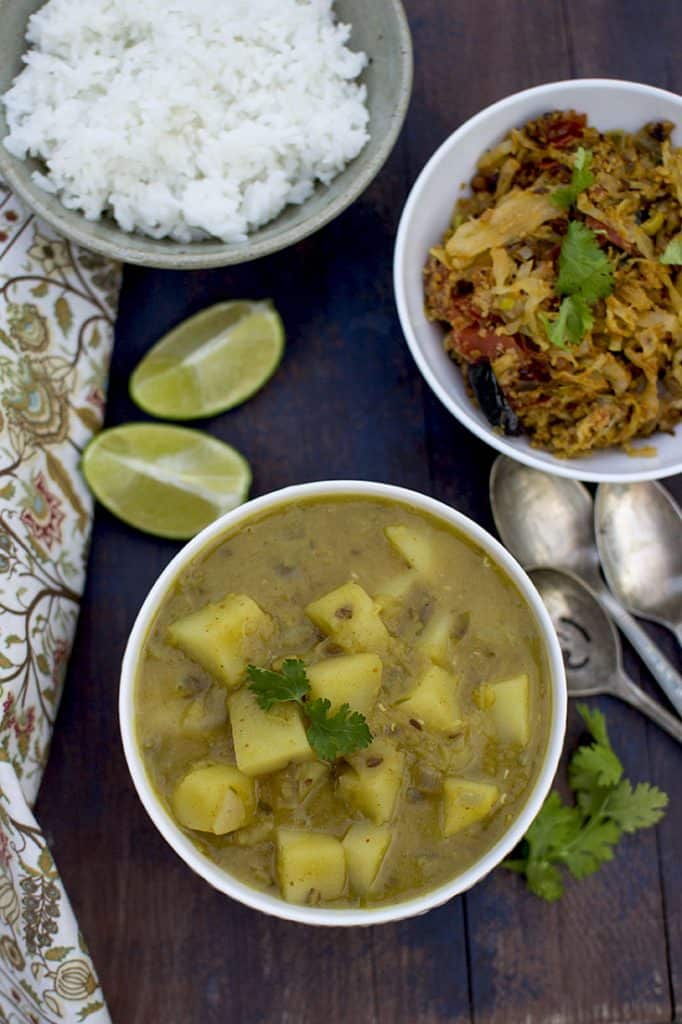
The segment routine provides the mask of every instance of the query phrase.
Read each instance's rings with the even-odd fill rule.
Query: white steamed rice
[[[288,203],[300,203],[310,196],[317,181],[327,184],[359,153],[368,138],[365,87],[354,81],[367,63],[365,55],[348,50],[349,27],[334,22],[331,0],[51,0],[29,20],[27,65],[3,98],[10,130],[4,144],[16,157],[42,157],[47,171],[33,176],[44,189],[57,194],[66,207],[80,210],[92,221],[109,212],[123,229],[185,242],[211,234],[230,243],[244,240],[248,232],[273,219]]]

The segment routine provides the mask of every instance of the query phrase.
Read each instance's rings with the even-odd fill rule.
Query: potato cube
[[[416,530],[403,525],[385,527],[384,533],[393,547],[413,569],[426,576],[431,575],[434,571],[437,563],[436,552],[432,541],[424,530]]]
[[[360,653],[326,659],[306,668],[313,698],[327,698],[332,706],[330,711],[335,712],[345,702],[355,711],[368,715],[372,710],[382,682],[382,661],[376,654]]]
[[[253,818],[255,801],[253,781],[234,767],[222,763],[195,768],[189,771],[175,788],[172,798],[172,806],[179,823],[187,828],[222,835],[236,830],[250,823]]]
[[[443,835],[447,837],[457,833],[480,821],[489,815],[497,801],[499,796],[498,788],[493,784],[454,777],[447,777],[443,784],[441,827]]]
[[[203,693],[192,698],[186,696],[166,695],[156,703],[151,703],[140,716],[137,724],[139,737],[143,745],[154,744],[160,739],[176,736],[191,738],[202,735],[217,728],[226,721],[227,715],[225,692],[221,687],[211,687]]]
[[[218,686],[211,686],[202,693],[195,697],[185,701],[186,709],[183,717],[181,730],[184,735],[191,736],[203,735],[218,728],[227,721],[227,706],[225,689]]]
[[[488,690],[493,696],[492,705],[488,712],[493,722],[499,739],[503,742],[524,746],[528,744],[530,729],[529,700],[529,678],[525,673],[518,676],[489,685]]]
[[[346,801],[379,825],[389,822],[394,814],[403,780],[404,756],[389,740],[379,739],[374,741],[370,747],[350,758],[351,768],[340,776],[338,783],[339,792]]]
[[[355,583],[349,582],[308,605],[306,613],[316,626],[331,637],[343,648],[351,652],[362,651],[382,650],[389,641],[389,634],[379,615],[378,608],[364,589]]]
[[[270,616],[266,613],[246,594],[230,594],[218,602],[208,604],[201,609],[173,623],[168,629],[168,641],[178,647],[220,681],[232,687],[239,684],[250,660],[255,660],[263,644],[271,638],[274,632],[274,624]]]
[[[297,706],[291,703],[284,703],[274,706],[267,712],[260,708],[254,694],[245,687],[230,696],[228,701],[235,755],[238,768],[249,776],[271,773],[285,767],[289,762],[300,762],[313,757]]]
[[[397,705],[401,711],[423,723],[426,728],[437,732],[450,733],[458,729],[462,723],[458,694],[458,683],[454,676],[438,666],[432,665],[419,679],[410,694]]]
[[[479,710],[488,711],[494,705],[495,696],[489,683],[483,683],[475,688],[472,694],[474,703]]]
[[[406,600],[413,586],[418,579],[418,575],[413,569],[407,569],[379,585],[374,599],[377,606],[381,612]]]
[[[366,823],[354,823],[349,829],[342,842],[346,857],[346,861],[351,888],[359,895],[367,895],[372,888],[391,840],[391,830],[386,826],[377,826]]]
[[[298,903],[313,903],[323,900],[334,900],[342,896],[346,882],[346,866],[343,846],[337,838],[327,834],[284,828],[278,828],[277,833],[277,872],[281,894],[286,901]]]
[[[447,667],[451,661],[451,638],[455,625],[455,613],[446,609],[437,609],[428,620],[417,641],[417,646],[420,651],[433,662],[443,667]]]
[[[294,774],[297,788],[298,800],[302,804],[316,797],[329,782],[331,777],[330,766],[319,761],[311,761],[299,764]]]

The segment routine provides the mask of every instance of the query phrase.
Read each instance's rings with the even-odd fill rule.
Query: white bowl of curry
[[[187,865],[217,889],[255,909],[297,922],[334,926],[378,924],[423,913],[471,887],[503,860],[523,837],[551,786],[562,748],[566,711],[566,690],[561,653],[549,616],[530,580],[508,552],[476,523],[430,497],[386,484],[335,481],[294,486],[250,502],[207,527],[175,557],[152,588],[133,627],[123,661],[119,708],[124,750],[134,784],[153,823]]]

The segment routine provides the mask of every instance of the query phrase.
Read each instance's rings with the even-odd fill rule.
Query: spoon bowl
[[[599,604],[631,642],[677,711],[682,717],[682,677],[642,628],[605,585],[599,569],[599,556],[594,529],[594,506],[589,491],[577,481],[540,472],[500,455],[493,465],[490,480],[490,498],[494,520],[502,541],[527,570],[543,567],[571,571],[591,588]]]
[[[605,576],[611,590],[622,604],[633,613],[655,621],[671,629],[682,644],[682,513],[668,492],[659,484],[649,482],[632,484],[602,484],[597,488],[595,504],[595,529],[598,548]]]
[[[618,633],[593,592],[572,573],[542,567],[529,573],[552,619],[562,651],[569,697],[582,697],[609,694],[627,702],[639,710],[682,743],[682,723],[653,700],[630,679],[623,670],[621,645]]]
[[[561,647],[567,678],[568,695],[574,697],[592,696],[617,690],[618,676],[623,672],[621,643],[616,629],[591,592],[578,578],[568,573],[550,569],[537,569],[529,573],[552,619]]]
[[[544,473],[500,455],[493,465],[490,480],[490,498],[496,527],[503,542],[524,566],[552,566],[572,571],[593,584],[601,586],[597,551],[594,543],[592,498],[586,487],[577,481]]]

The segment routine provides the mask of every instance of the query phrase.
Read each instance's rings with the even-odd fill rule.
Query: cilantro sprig
[[[334,715],[329,715],[331,704],[328,699],[319,698],[305,705],[304,712],[311,723],[307,731],[308,740],[317,754],[322,760],[331,761],[368,746],[373,738],[364,716],[360,712],[352,711],[347,703],[343,704]]]
[[[577,344],[592,326],[594,322],[590,307],[581,295],[565,297],[560,306],[558,317],[553,321],[543,314],[541,316],[546,329],[549,340],[558,347],[566,349],[568,344]]]
[[[598,300],[610,294],[613,288],[613,269],[608,258],[601,248],[596,233],[580,221],[571,220],[562,242],[559,260],[559,273],[555,288],[558,295],[563,297],[557,318],[551,319],[543,313],[539,315],[551,343],[562,348],[578,344],[595,323],[590,309]],[[593,153],[581,146],[576,150],[570,185],[554,190],[550,198],[558,208],[568,211],[575,205],[579,195],[595,182],[591,169]]]
[[[604,716],[597,710],[591,711],[583,704],[577,706],[594,742],[580,747],[572,757],[569,767],[569,782],[576,798],[575,805],[564,804],[558,792],[551,792],[520,847],[520,855],[504,862],[505,867],[524,876],[530,891],[548,901],[558,900],[564,893],[564,879],[561,868],[566,868],[575,879],[582,879],[595,872],[605,863],[613,859],[615,847],[623,835],[654,825],[663,817],[668,801],[667,795],[655,787],[643,782],[634,787],[623,776],[623,767],[610,742]]]
[[[557,293],[564,296],[579,296],[587,303],[591,305],[610,294],[613,288],[613,269],[608,258],[601,248],[594,231],[580,221],[571,221],[563,240],[559,258],[559,273],[556,285]]]
[[[262,710],[269,711],[275,703],[291,701],[298,703],[309,723],[306,732],[309,743],[319,758],[326,761],[332,761],[366,747],[372,742],[373,737],[365,718],[360,712],[353,711],[346,702],[331,716],[331,702],[323,697],[309,701],[310,687],[304,663],[299,659],[285,659],[279,672],[248,665],[249,688],[255,695]]]
[[[573,220],[569,222],[568,228],[562,242],[559,258],[559,272],[555,287],[556,292],[563,297],[557,317],[553,320],[544,314],[540,315],[550,341],[563,349],[572,344],[579,344],[583,336],[593,325],[592,306],[600,299],[609,295],[613,289],[613,268],[607,256],[600,247],[596,234],[582,222]]]
[[[252,665],[248,666],[248,675],[251,682],[248,688],[256,695],[259,706],[265,711],[269,711],[276,702],[294,701],[301,703],[310,690],[304,663],[299,659],[286,659],[282,664],[281,671],[259,668]]]
[[[555,190],[550,197],[552,202],[560,209],[569,210],[575,203],[579,194],[591,186],[594,182],[594,176],[591,171],[593,155],[591,151],[581,146],[576,151],[573,166],[570,185]]]

